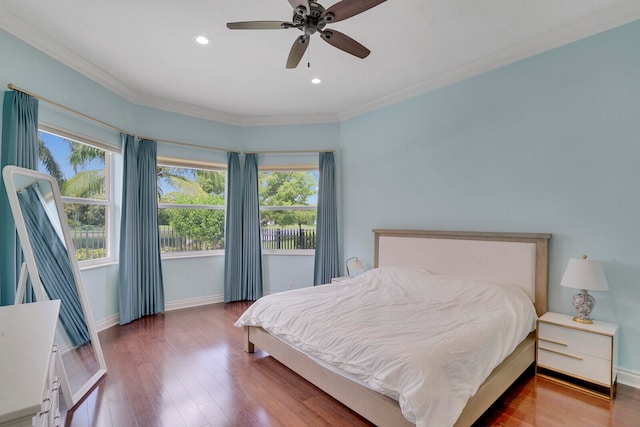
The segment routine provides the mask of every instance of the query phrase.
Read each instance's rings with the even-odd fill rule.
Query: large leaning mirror
[[[61,303],[57,334],[59,365],[58,374],[66,403],[69,408],[75,407],[106,373],[106,366],[75,255],[75,251],[66,221],[59,189],[55,180],[49,175],[14,166],[6,166],[2,172],[10,204],[25,260],[19,280],[16,303],[22,302],[27,276],[30,280],[36,300],[59,299]]]

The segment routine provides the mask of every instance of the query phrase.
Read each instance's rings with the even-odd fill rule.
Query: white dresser
[[[60,301],[49,301],[0,307],[0,427],[56,426],[60,424],[59,399],[59,382],[56,375],[56,354],[55,337]]]
[[[538,374],[588,392],[611,399],[615,396],[615,391],[617,372],[617,340],[618,326],[610,323],[595,321],[591,324],[584,324],[573,321],[571,316],[549,312],[540,317],[538,322],[537,363],[537,370]]]

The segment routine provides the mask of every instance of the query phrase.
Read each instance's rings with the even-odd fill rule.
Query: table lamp
[[[573,321],[588,324],[593,324],[590,314],[595,305],[595,299],[588,292],[589,290],[596,291],[609,291],[609,286],[602,265],[601,261],[588,260],[586,255],[583,255],[581,259],[571,258],[568,264],[561,281],[561,286],[580,289],[579,293],[573,296],[572,300],[576,311]]]
[[[351,257],[346,260],[345,264],[346,268],[347,276],[350,276],[349,266],[351,265],[353,268],[358,269],[363,269],[364,267],[362,263],[358,258],[359,257]]]

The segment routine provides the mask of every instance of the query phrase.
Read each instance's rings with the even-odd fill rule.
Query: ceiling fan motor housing
[[[310,35],[323,30],[328,22],[331,22],[336,16],[332,13],[328,13],[323,16],[322,15],[325,11],[325,7],[314,1],[309,1],[310,12],[307,15],[305,6],[299,6],[294,10],[292,22],[302,30],[305,34]]]

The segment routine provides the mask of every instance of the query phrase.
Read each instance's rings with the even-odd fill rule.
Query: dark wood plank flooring
[[[141,319],[128,325],[114,327],[99,333],[108,368],[107,376],[79,405],[63,417],[65,426],[95,427],[260,426],[371,426],[368,422],[292,372],[260,350],[253,354],[243,353],[242,329],[233,327],[234,322],[249,304],[243,303],[218,304],[176,311]],[[640,390],[619,385],[617,399],[612,402],[579,392],[527,373],[477,422],[477,426],[640,426]]]

